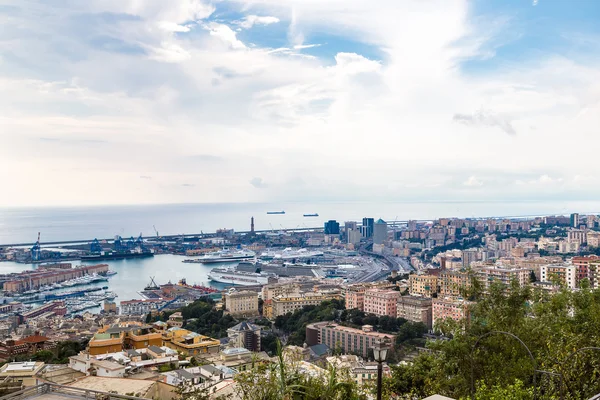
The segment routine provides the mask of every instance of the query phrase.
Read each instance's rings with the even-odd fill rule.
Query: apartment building
[[[527,268],[511,268],[500,266],[488,266],[478,269],[476,272],[477,279],[481,282],[484,289],[488,290],[493,282],[499,282],[509,287],[514,279],[520,286],[524,286],[530,282],[530,275],[533,269]]]
[[[225,311],[233,316],[241,316],[246,317],[257,316],[259,315],[258,302],[258,293],[250,291],[242,291],[230,290],[223,295]]]
[[[297,310],[309,305],[318,305],[327,300],[343,300],[343,295],[338,292],[316,292],[314,293],[305,293],[297,296],[283,297],[276,297],[270,300],[269,304],[265,303],[263,311],[264,316],[268,318],[273,319],[280,315],[284,315],[288,313],[292,313]]]
[[[597,288],[600,283],[598,280],[600,271],[599,272],[598,266],[600,263],[600,257],[595,255],[589,255],[591,256],[579,257],[573,257],[572,264],[576,267],[577,271],[577,285],[583,279],[587,278],[590,282],[590,286],[593,288]]]
[[[438,278],[437,283],[439,287],[439,294],[443,296],[456,296],[460,295],[462,290],[470,288],[471,284],[471,279],[467,271],[452,271],[446,270],[441,272]]]
[[[369,352],[375,344],[376,340],[381,340],[392,346],[395,340],[395,335],[381,333],[373,331],[373,327],[369,325],[365,325],[360,329],[352,328],[339,325],[333,322],[320,322],[307,325],[306,330],[306,342],[309,347],[318,344],[325,344],[331,349],[340,349],[346,353],[358,354],[365,358],[369,356]]]
[[[180,352],[186,356],[193,356],[205,354],[218,353],[220,348],[220,341],[188,330],[176,327],[173,327],[164,332],[161,336],[162,345],[174,350]]]
[[[438,289],[438,277],[434,275],[418,275],[414,274],[409,276],[409,293],[413,295],[431,297],[433,293],[437,293]]]
[[[380,316],[387,316],[396,318],[396,311],[398,299],[401,295],[399,291],[375,288],[369,289],[364,292],[364,312],[374,314]]]
[[[367,288],[365,285],[350,285],[345,288],[344,292],[345,298],[345,309],[356,309],[364,311],[364,302],[365,292]]]
[[[592,231],[588,231],[587,236],[587,243],[589,247],[600,247],[600,232]]]
[[[142,300],[136,299],[133,300],[123,301],[120,302],[120,311],[122,315],[142,315],[150,313],[157,310],[167,302],[162,299],[144,299]]]
[[[577,287],[578,280],[577,277],[577,267],[574,265],[548,265],[540,267],[540,282],[552,282],[553,278],[557,279],[563,284],[567,287],[573,289]]]
[[[119,352],[125,349],[137,349],[146,348],[152,345],[161,346],[162,342],[161,332],[155,332],[151,326],[143,325],[138,322],[129,321],[103,327],[93,336],[88,345],[88,351],[90,355],[95,355]]]
[[[587,234],[588,234],[587,230],[577,229],[573,229],[568,231],[567,236],[569,242],[575,242],[579,244],[580,245],[586,244],[588,239],[587,238]]]
[[[270,284],[263,286],[261,294],[263,301],[271,300],[272,298],[281,296],[282,297],[287,297],[300,295],[301,291],[300,288],[300,284],[296,282],[290,283],[280,283]]]
[[[413,296],[402,296],[398,298],[397,305],[397,318],[403,318],[409,321],[416,322],[423,322],[430,330],[432,327],[432,299],[430,298]]]
[[[469,309],[473,303],[466,301],[461,298],[449,297],[432,298],[432,314],[433,324],[439,321],[442,321],[448,318],[458,321],[469,318]]]

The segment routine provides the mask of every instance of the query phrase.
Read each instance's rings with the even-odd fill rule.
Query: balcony
[[[152,399],[122,395],[111,393],[72,387],[47,383],[40,385],[29,387],[13,393],[0,397],[0,400],[22,400],[27,399],[50,400],[73,399],[115,400],[120,399],[150,400]]]

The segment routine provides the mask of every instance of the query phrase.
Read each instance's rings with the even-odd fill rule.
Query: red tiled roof
[[[38,335],[33,335],[21,339],[21,342],[26,343],[36,343],[45,342],[49,340],[49,338],[44,336]]]

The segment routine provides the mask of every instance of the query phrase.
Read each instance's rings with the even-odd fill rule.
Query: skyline
[[[5,29],[0,35],[0,87],[5,94],[0,101],[0,178],[6,188],[0,206],[39,206],[180,203],[362,201],[478,201],[542,199],[564,202],[597,198],[599,178],[594,175],[594,149],[600,142],[594,130],[600,122],[600,78],[598,51],[600,4],[592,0],[577,2],[578,8],[559,1],[381,1],[377,9],[362,0],[324,0],[148,1],[28,2],[4,0],[0,6],[0,20]]]

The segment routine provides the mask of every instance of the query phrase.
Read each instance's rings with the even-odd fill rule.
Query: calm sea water
[[[92,207],[0,209],[0,244],[23,243],[33,243],[40,231],[42,241],[52,241],[103,238],[111,238],[118,234],[124,237],[136,236],[142,233],[146,236],[154,235],[154,225],[161,235],[189,233],[212,232],[220,228],[232,228],[238,231],[250,230],[250,218],[254,216],[256,230],[281,229],[323,226],[324,221],[335,219],[339,221],[360,220],[366,216],[387,220],[428,219],[443,217],[464,217],[509,216],[580,213],[600,211],[600,202],[575,202],[432,202],[410,203],[379,202],[375,203],[361,202],[334,203],[330,202],[314,203],[279,203],[193,204]],[[267,211],[278,211],[285,210],[286,215],[266,215]],[[318,213],[319,217],[305,218],[303,214]]]
[[[119,273],[109,278],[108,282],[99,282],[91,285],[74,287],[70,289],[100,286],[107,286],[118,295],[117,303],[121,301],[141,298],[138,292],[150,283],[150,277],[154,277],[155,282],[160,285],[168,282],[177,283],[180,279],[185,278],[188,284],[199,284],[222,289],[224,285],[208,282],[207,274],[213,268],[225,265],[226,264],[212,264],[208,266],[200,264],[183,263],[185,256],[171,255],[158,255],[151,258],[107,261],[101,262],[108,264],[110,269]],[[0,273],[20,272],[26,270],[36,269],[37,265],[25,264],[20,264],[12,262],[0,262]],[[72,265],[92,265],[92,263],[73,261]]]

